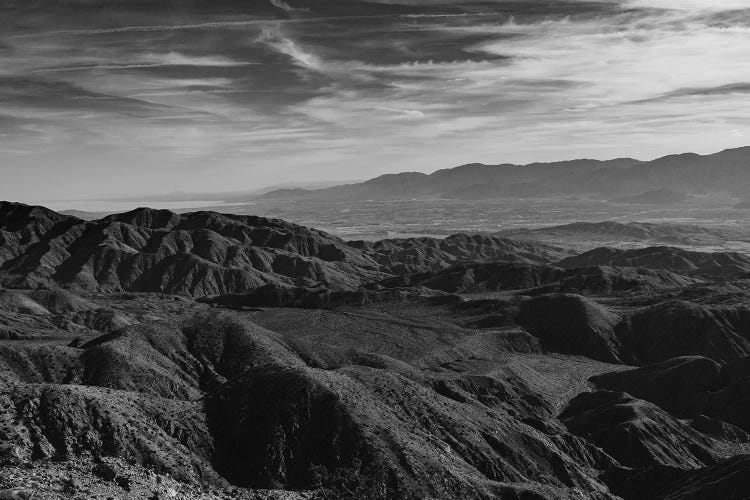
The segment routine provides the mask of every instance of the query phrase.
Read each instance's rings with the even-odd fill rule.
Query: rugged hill
[[[165,210],[139,209],[93,221],[85,221],[57,214],[43,208],[4,203],[0,207],[0,235],[4,248],[0,267],[8,282],[15,277],[31,286],[52,282],[103,291],[132,290],[199,295],[209,295],[253,288],[269,283],[290,284],[300,281],[324,282],[335,288],[350,287],[380,276],[376,263],[352,249],[340,240],[324,233],[278,220],[204,212],[179,215]]]
[[[90,456],[127,461],[123,477],[134,476],[134,467],[146,466],[187,484],[226,488],[230,483],[239,487],[305,490],[317,485],[343,492],[334,473],[348,474],[343,488],[360,491],[369,498],[409,498],[425,496],[473,498],[539,494],[553,498],[573,498],[576,491],[587,491],[594,498],[610,498],[591,470],[604,470],[613,460],[583,441],[559,429],[543,433],[526,423],[528,418],[553,427],[554,408],[545,396],[511,372],[497,378],[465,373],[424,371],[400,359],[382,354],[372,346],[368,352],[352,349],[336,331],[325,343],[307,342],[297,334],[272,332],[238,316],[210,313],[198,306],[194,317],[188,310],[165,321],[149,321],[95,338],[76,347],[55,343],[17,343],[1,346],[0,359],[6,391],[0,394],[0,423],[4,431],[0,468],[53,460],[57,463],[89,460]],[[423,356],[439,342],[459,343],[462,338],[444,327],[438,331],[424,330]],[[362,341],[367,336],[353,332]]]
[[[750,337],[748,333],[750,310],[744,302],[727,305],[720,303],[703,304],[684,300],[656,300],[655,304],[637,307],[613,307],[576,294],[551,294],[539,296],[521,303],[520,315],[515,319],[531,333],[540,338],[549,349],[558,352],[583,355],[604,361],[643,365],[679,356],[702,355],[718,361],[737,360],[750,354]]]
[[[351,247],[358,249],[378,262],[384,269],[394,273],[415,272],[444,269],[453,265],[467,263],[502,261],[528,263],[549,263],[569,255],[570,252],[551,245],[522,242],[485,235],[475,235],[457,234],[444,239],[424,238],[394,239],[381,240],[376,242],[362,241],[348,242]]]
[[[672,272],[694,276],[718,277],[739,276],[750,273],[750,256],[735,252],[697,252],[674,247],[660,246],[625,250],[605,247],[595,249],[560,261],[556,265],[568,269],[592,266],[608,266],[631,267],[668,270]]]
[[[444,240],[426,238],[347,243],[322,232],[271,219],[200,212],[184,214],[144,209],[88,221],[25,205],[3,203],[1,215],[0,368],[0,499],[25,497],[115,499],[190,498],[396,500],[419,498],[520,499],[710,498],[717,493],[749,497],[750,485],[742,480],[750,470],[742,455],[750,452],[750,306],[750,279],[724,277],[744,267],[743,255],[679,252],[669,247],[631,251],[599,250],[608,259],[631,266],[573,266],[579,257],[555,246],[486,236],[455,235]],[[248,278],[235,281],[216,278],[234,273]]]
[[[704,432],[710,432],[726,438],[745,440],[750,429],[750,420],[743,410],[748,403],[747,389],[750,385],[750,360],[743,358],[733,360],[723,364],[698,356],[693,356],[668,360],[636,369],[593,377],[592,382],[597,386],[605,389],[626,391],[637,397],[654,403],[680,418],[701,419],[697,422]]]
[[[90,290],[160,292],[201,296],[243,292],[269,284],[277,286],[323,285],[334,290],[353,289],[367,282],[377,281],[390,273],[406,270],[440,269],[461,262],[506,260],[524,262],[552,262],[570,253],[545,244],[519,242],[487,236],[455,235],[442,240],[429,238],[347,243],[324,232],[273,219],[204,212],[177,214],[166,210],[142,209],[89,221],[59,214],[44,208],[4,202],[0,206],[0,270],[2,281],[9,285],[34,287],[40,284],[63,284]]]
[[[573,433],[591,440],[623,465],[631,467],[646,467],[654,465],[664,465],[684,469],[713,465],[723,458],[728,458],[732,454],[722,453],[720,443],[673,417],[655,405],[635,399],[628,394],[608,391],[595,391],[577,396],[560,416],[562,420]]]
[[[621,319],[619,315],[593,301],[577,295],[560,294],[541,296],[522,303],[517,321],[535,336],[541,339],[544,346],[553,351],[571,354],[579,354],[603,361],[618,363],[622,362],[621,341],[615,334],[614,329]]]
[[[492,263],[459,265],[439,270],[402,275],[381,281],[380,285],[388,287],[418,286],[451,293],[468,293],[497,292],[511,290],[523,290],[529,294],[537,294],[555,292],[565,292],[597,295],[617,293],[640,293],[668,289],[680,289],[699,282],[695,279],[662,270],[627,267],[623,268],[599,266],[566,270],[555,266],[540,264],[523,263],[493,262]]]

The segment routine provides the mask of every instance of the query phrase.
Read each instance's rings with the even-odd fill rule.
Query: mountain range
[[[262,195],[261,199],[330,200],[441,198],[472,199],[565,197],[570,196],[589,196],[611,198],[621,202],[666,204],[684,201],[687,194],[728,194],[743,197],[750,186],[750,146],[707,155],[687,154],[670,155],[650,161],[640,161],[628,158],[603,161],[585,159],[550,163],[536,163],[525,165],[503,164],[495,165],[469,164],[428,174],[413,172],[384,175],[364,182],[321,189],[280,189]]]
[[[605,223],[568,225],[545,234],[604,234],[643,239],[643,247],[624,249],[604,247],[582,252],[540,241],[461,233],[448,237],[346,242],[324,232],[275,219],[207,212],[179,213],[144,208],[87,221],[36,206],[5,202],[0,204],[0,477],[0,498],[90,499],[409,500],[417,498],[591,500],[746,498],[750,493],[750,421],[746,414],[750,381],[750,256],[741,253],[697,251],[646,243],[666,238],[725,238],[725,233],[671,225]]]
[[[541,243],[530,243],[489,236],[459,234],[445,239],[392,240],[378,243],[358,242],[348,243],[327,233],[276,219],[205,212],[179,214],[166,210],[143,208],[94,220],[83,220],[41,207],[0,201],[0,283],[30,287],[53,283],[102,292],[123,291],[158,292],[202,296],[245,291],[269,284],[288,287],[321,284],[334,290],[353,289],[406,269],[413,271],[439,268],[462,262],[501,260],[528,262],[551,262],[569,255],[568,251]]]

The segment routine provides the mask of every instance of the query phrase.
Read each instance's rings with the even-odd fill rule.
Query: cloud
[[[410,109],[402,109],[386,107],[378,107],[374,109],[384,111],[390,113],[394,113],[399,116],[405,118],[415,118],[420,119],[425,117],[425,115],[422,111]]]
[[[140,54],[126,62],[115,63],[66,66],[58,66],[35,69],[34,73],[94,70],[115,70],[142,69],[181,66],[212,68],[226,68],[246,66],[258,63],[234,60],[221,56],[210,55],[204,56],[191,56],[176,52],[170,52],[161,54],[152,53]]]
[[[629,7],[652,8],[657,8],[684,11],[716,11],[739,10],[745,10],[750,9],[746,1],[742,0],[632,0],[626,3]]]
[[[282,0],[270,0],[270,3],[276,7],[283,10],[287,12],[304,12],[309,11],[309,9],[301,8],[295,8],[291,6]]]
[[[314,54],[299,46],[296,42],[289,38],[285,37],[278,26],[269,26],[262,29],[259,41],[287,56],[297,65],[304,68],[316,71],[323,71],[323,62]]]
[[[0,131],[2,164],[31,165],[41,170],[54,168],[56,158],[87,167],[71,170],[70,177],[85,186],[95,166],[112,172],[121,167],[138,177],[167,168],[187,191],[206,182],[239,184],[303,178],[370,177],[389,170],[429,170],[470,162],[520,162],[578,157],[651,156],[691,149],[703,152],[739,145],[744,141],[750,73],[748,15],[736,11],[745,1],[656,0],[521,2],[413,2],[409,5],[326,7],[326,11],[296,11],[293,2],[274,0],[274,4],[243,3],[234,14],[217,15],[185,8],[178,13],[156,9],[141,11],[121,2],[104,18],[94,8],[83,24],[78,14],[55,20],[23,7],[13,17],[24,20],[0,34]],[[111,189],[131,189],[128,178]]]
[[[737,83],[724,85],[714,87],[692,88],[684,88],[675,90],[650,99],[646,99],[638,102],[643,103],[650,103],[661,100],[689,97],[720,96],[730,96],[750,93],[750,82]]]

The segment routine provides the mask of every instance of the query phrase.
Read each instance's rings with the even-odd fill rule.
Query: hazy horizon
[[[256,195],[278,189],[323,189],[327,187],[364,182],[369,179],[356,178],[324,181],[317,180],[281,183],[271,183],[259,186],[253,189],[237,189],[196,191],[188,191],[177,189],[170,191],[130,192],[109,196],[92,196],[77,198],[48,198],[28,197],[23,199],[7,198],[8,201],[39,205],[43,205],[54,210],[76,210],[94,212],[113,212],[120,208],[124,210],[140,207],[139,203],[144,203],[151,208],[184,209],[207,207],[206,202],[230,206],[245,203],[231,198],[241,195]],[[619,158],[563,158],[550,161],[559,162],[586,160],[613,160]],[[640,158],[628,157],[641,161],[652,161],[664,156],[650,158]],[[694,154],[693,150],[670,153],[665,156],[673,154]],[[437,172],[443,168],[421,171],[427,175]],[[380,175],[403,173],[405,171],[395,170]],[[707,156],[721,151],[708,151]],[[445,168],[455,168],[468,163]],[[537,163],[532,161],[521,165]],[[737,148],[750,147],[748,144]],[[497,162],[497,166],[506,162]],[[247,202],[253,201],[249,197]]]
[[[468,163],[525,163],[583,158],[633,157],[646,160],[678,152],[710,153],[747,144],[745,97],[750,90],[750,54],[744,48],[750,25],[747,7],[740,1],[610,0],[606,1],[560,0],[552,2],[454,1],[323,2],[312,0],[242,2],[229,0],[209,4],[199,0],[178,8],[166,0],[147,3],[60,1],[46,9],[13,0],[1,5],[3,30],[0,39],[0,165],[9,181],[0,186],[0,198],[34,201],[145,196],[173,192],[232,192],[291,182],[305,183],[326,179],[349,182],[401,171],[429,172]]]

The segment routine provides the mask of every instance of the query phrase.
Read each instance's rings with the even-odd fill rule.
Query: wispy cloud
[[[303,8],[296,8],[291,6],[282,0],[270,0],[271,4],[274,6],[287,12],[298,12],[303,11],[301,12],[309,11],[309,9]]]
[[[176,52],[171,52],[162,54],[138,54],[128,62],[122,62],[111,64],[98,64],[48,67],[33,70],[34,73],[97,70],[115,70],[155,68],[181,66],[212,68],[237,67],[252,65],[257,63],[246,61],[238,61],[220,56],[192,56]]]
[[[712,11],[743,10],[750,9],[750,7],[744,0],[632,0],[626,3],[631,7],[642,7],[668,9],[688,12],[693,11]]]
[[[410,6],[362,4],[321,11],[298,9],[292,1],[238,2],[234,14],[215,15],[185,9],[169,10],[164,0],[154,0],[154,9],[137,10],[120,3],[106,16],[82,3],[59,20],[19,5],[11,14],[22,21],[0,34],[0,162],[30,168],[13,172],[24,190],[40,190],[38,179],[55,179],[46,189],[55,190],[67,178],[38,174],[54,170],[63,156],[69,164],[69,182],[83,190],[107,186],[98,171],[129,170],[109,190],[136,190],[143,175],[156,175],[172,189],[232,186],[311,178],[364,178],[389,171],[430,170],[473,161],[528,161],[577,157],[652,156],[690,149],[701,152],[741,145],[749,135],[746,98],[750,88],[750,26],[744,0],[613,0],[605,2],[546,1],[504,2],[411,2]]]

